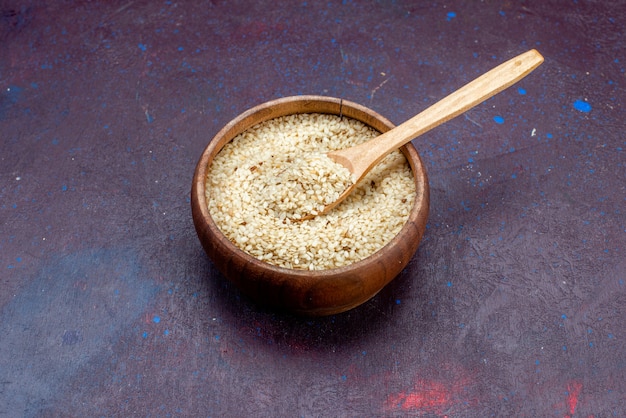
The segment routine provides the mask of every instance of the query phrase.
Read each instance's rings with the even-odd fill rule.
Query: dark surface
[[[1,1],[0,6],[0,416],[437,416],[472,417],[501,416],[609,417],[626,415],[626,367],[624,307],[626,303],[626,145],[624,129],[626,5],[623,1],[420,2],[414,1],[253,2],[91,1]],[[370,107],[398,124],[479,74],[532,47],[546,56],[544,64],[521,83],[415,141],[431,177],[431,215],[426,235],[408,268],[373,300],[346,314],[318,319],[304,319],[263,310],[250,303],[216,271],[199,244],[190,218],[189,193],[195,164],[210,138],[228,121],[251,106],[280,96],[318,94],[345,98]]]

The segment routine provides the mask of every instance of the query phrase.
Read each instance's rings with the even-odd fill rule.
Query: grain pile
[[[309,152],[298,156],[286,155],[275,155],[271,158],[262,162],[252,170],[259,170],[254,182],[264,185],[263,194],[258,197],[257,203],[273,215],[282,219],[298,220],[307,215],[316,215],[323,210],[325,206],[337,200],[341,193],[353,184],[351,173],[348,169],[330,159],[325,152]]]
[[[317,270],[336,268],[365,258],[383,247],[398,233],[408,218],[416,194],[414,180],[408,163],[401,151],[395,151],[383,159],[357,186],[348,198],[329,213],[304,221],[293,221],[305,211],[312,213],[335,199],[352,181],[347,170],[324,156],[327,152],[352,146],[377,136],[378,132],[355,120],[326,114],[298,114],[276,118],[259,124],[234,138],[220,151],[209,168],[206,185],[206,195],[209,211],[220,230],[237,246],[256,258],[285,268]]]

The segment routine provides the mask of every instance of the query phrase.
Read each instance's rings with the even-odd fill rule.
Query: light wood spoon
[[[332,151],[327,154],[332,160],[346,167],[352,174],[354,183],[340,195],[337,200],[325,206],[321,214],[327,213],[335,207],[349,195],[361,179],[383,158],[391,152],[399,148],[418,136],[461,114],[479,104],[522,79],[541,64],[544,60],[541,54],[533,49],[503,63],[462,87],[407,121],[383,134],[357,146],[336,151]],[[302,220],[315,217],[310,215]]]

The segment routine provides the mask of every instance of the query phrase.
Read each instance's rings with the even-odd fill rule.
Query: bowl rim
[[[356,119],[382,133],[396,126],[386,118],[371,109],[357,103],[340,98],[316,95],[299,95],[279,98],[262,103],[252,107],[235,117],[213,136],[205,148],[196,166],[193,178],[192,191],[192,210],[194,214],[194,223],[199,221],[198,216],[212,232],[221,236],[221,243],[238,258],[243,259],[247,263],[254,264],[275,275],[288,275],[292,277],[309,278],[313,275],[318,278],[327,279],[340,276],[379,261],[385,255],[385,249],[398,243],[410,228],[417,228],[415,223],[421,218],[427,220],[429,209],[429,193],[428,176],[420,156],[412,143],[408,143],[401,148],[411,167],[416,186],[416,194],[407,220],[400,230],[393,238],[377,251],[362,259],[346,265],[329,269],[312,270],[287,268],[268,263],[249,254],[230,241],[222,232],[210,214],[206,200],[206,179],[213,151],[217,155],[226,143],[230,142],[238,134],[255,125],[274,118],[294,114],[317,113],[338,114],[316,110],[312,103],[319,102],[339,108],[339,115]],[[426,206],[422,204],[426,199]]]

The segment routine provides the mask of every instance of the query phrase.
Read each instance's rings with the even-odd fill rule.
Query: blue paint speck
[[[587,113],[591,111],[592,107],[589,103],[582,100],[576,100],[573,105],[573,107],[577,110],[582,112]]]
[[[153,322],[155,323],[159,323],[161,320],[162,319],[158,316],[154,316],[153,318]]]
[[[450,281],[447,282],[447,287],[452,287],[452,282]]]
[[[455,12],[451,11],[447,13],[447,21],[450,21],[451,20],[457,16]]]
[[[164,334],[165,336],[169,335],[170,332],[167,328],[165,331],[164,329]]]
[[[562,314],[561,317],[563,320],[567,319],[567,315],[566,314]]]
[[[147,50],[147,46],[145,44],[139,43],[138,46],[141,51],[145,52]]]
[[[178,51],[183,51],[184,49],[184,47],[180,46],[178,47]]]
[[[400,299],[396,299],[395,303],[397,304],[395,305],[400,305],[401,304],[401,300]]]
[[[504,122],[504,118],[502,116],[496,115],[498,116],[494,116],[493,120],[498,124],[503,124]]]
[[[341,378],[344,382],[345,381],[347,380],[347,376],[346,375],[342,375]]]
[[[147,338],[148,334],[148,333],[144,331],[142,334],[142,338],[145,338],[143,339]]]
[[[521,95],[526,95],[527,91],[524,89],[520,87],[519,89],[518,87],[518,93]]]
[[[68,189],[67,185],[62,185],[61,190],[63,191],[67,191]]]

